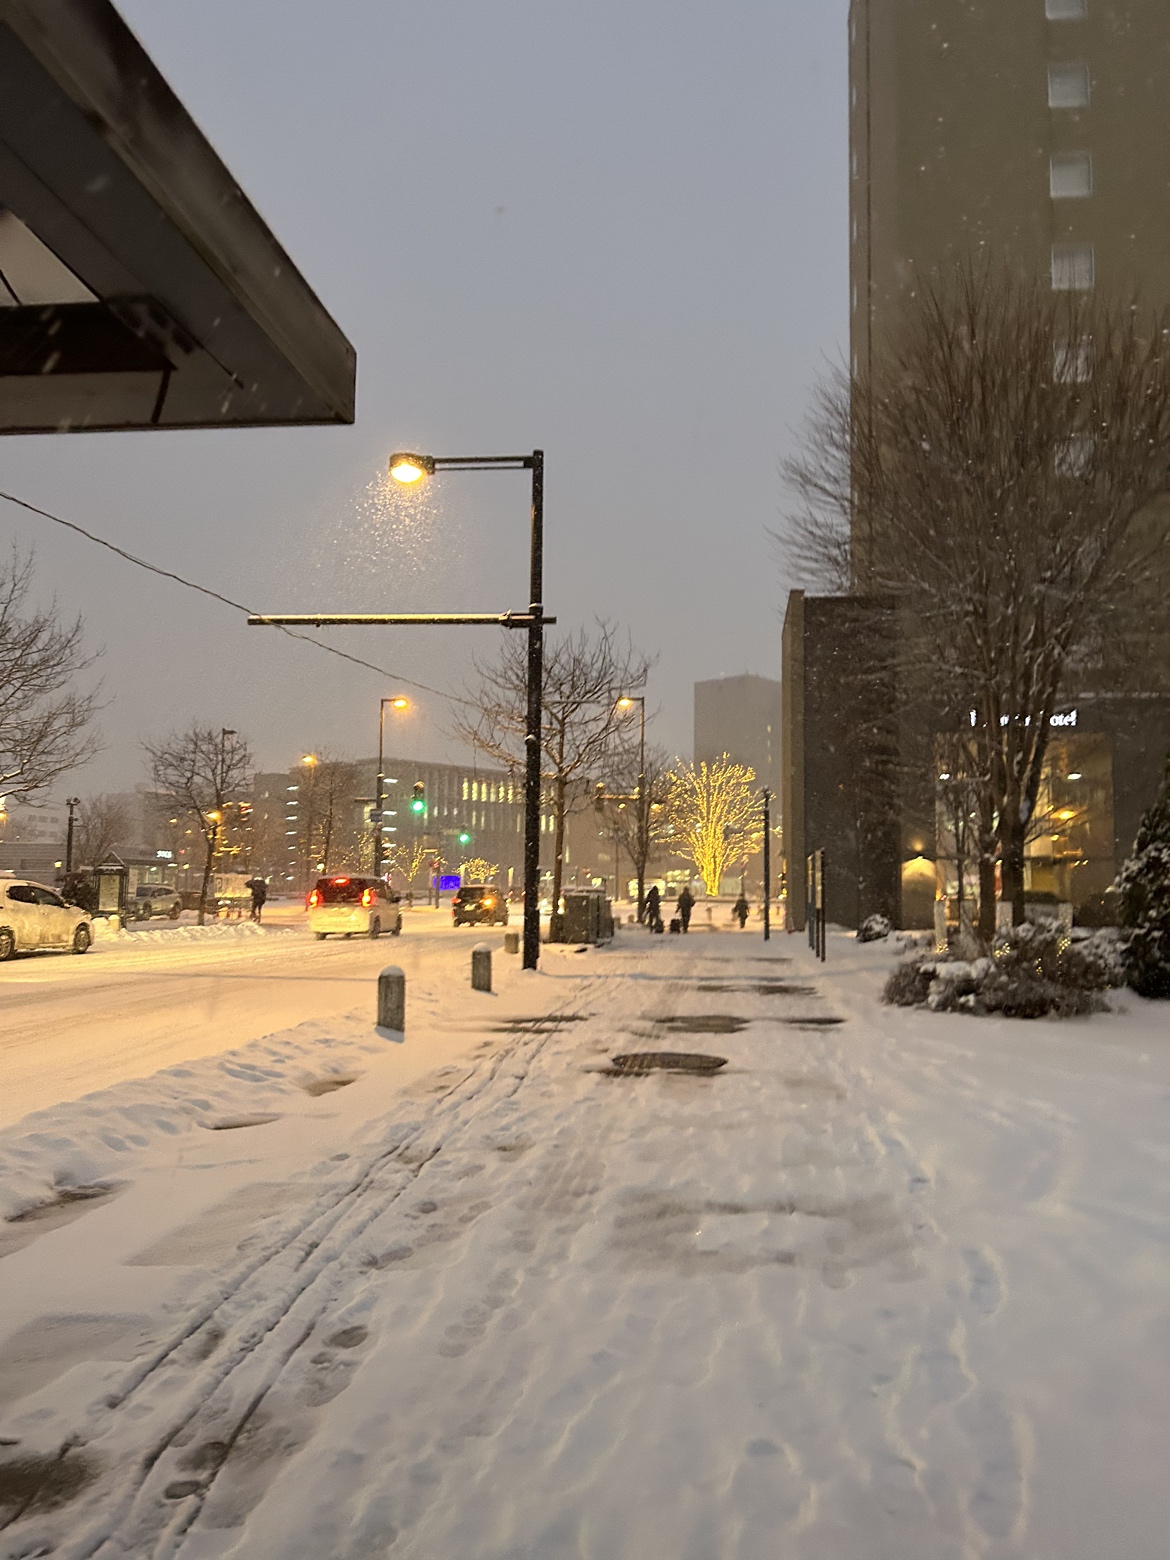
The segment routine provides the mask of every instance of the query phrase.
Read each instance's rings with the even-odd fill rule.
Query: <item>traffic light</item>
[[[458,837],[458,841],[461,846],[465,846],[471,843],[472,837],[467,831],[462,831]]]
[[[426,814],[425,785],[424,781],[415,781],[413,788],[413,797],[410,805],[412,813],[422,816]]]

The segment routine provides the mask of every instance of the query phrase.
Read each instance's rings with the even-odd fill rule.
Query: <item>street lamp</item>
[[[66,850],[65,857],[65,872],[67,876],[72,873],[73,867],[74,832],[75,824],[75,809],[81,805],[81,798],[73,796],[66,799],[66,805],[68,810]]]
[[[543,649],[544,614],[543,603],[543,451],[537,450],[528,456],[468,457],[434,457],[411,452],[397,452],[389,458],[390,477],[406,486],[414,485],[439,470],[529,470],[532,475],[530,534],[529,607],[523,623],[512,621],[513,614],[500,619],[506,626],[527,627],[528,637],[525,739],[523,968],[534,969],[538,967],[540,939],[539,878]]]
[[[648,852],[649,824],[648,800],[645,794],[645,733],[646,717],[644,696],[624,695],[617,700],[616,708],[625,715],[637,703],[640,714],[639,753],[639,770],[637,786],[638,810],[637,912],[639,924],[643,922],[645,907],[645,865]]]
[[[543,614],[543,451],[535,450],[528,456],[436,457],[410,452],[397,452],[389,458],[390,478],[410,487],[437,471],[526,470],[532,473],[529,588],[528,610],[493,613],[402,614],[372,613],[351,614],[311,613],[249,615],[250,626],[344,626],[369,625],[422,626],[497,626],[528,631],[527,680],[525,735],[524,919],[523,967],[536,969],[539,959],[539,862],[541,782],[541,730],[544,627],[557,621]]]
[[[384,846],[383,821],[384,781],[384,717],[386,706],[398,711],[404,711],[410,708],[410,701],[404,695],[383,697],[380,701],[379,717],[378,757],[374,809],[375,828],[373,854],[373,874],[376,878],[382,875],[382,868]]]

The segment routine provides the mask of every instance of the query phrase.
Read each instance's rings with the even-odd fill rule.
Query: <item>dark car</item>
[[[504,895],[492,885],[472,885],[461,886],[456,893],[453,903],[453,924],[457,927],[461,925],[496,924],[507,925],[509,916],[508,904]]]

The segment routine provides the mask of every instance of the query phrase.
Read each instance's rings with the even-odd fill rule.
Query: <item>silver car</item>
[[[67,904],[55,890],[37,882],[10,877],[0,877],[0,962],[12,958],[16,952],[50,949],[69,950],[80,955],[87,952],[92,942],[92,919],[88,912],[75,905]]]
[[[155,917],[168,917],[172,919],[178,919],[182,909],[181,895],[174,889],[157,885],[142,885],[136,889],[134,899],[130,902],[129,911],[135,920],[145,920]]]

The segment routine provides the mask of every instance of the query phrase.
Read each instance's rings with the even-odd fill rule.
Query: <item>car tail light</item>
[[[335,878],[331,881],[336,885],[340,886],[348,884],[350,880],[347,876],[340,876]]]
[[[309,907],[317,907],[321,902],[321,898],[318,890],[315,889],[310,893],[308,901]]]
[[[490,908],[494,906],[494,899],[490,897],[484,897],[483,903],[485,907]]]
[[[374,898],[374,894],[372,889],[368,888],[363,891],[361,902],[363,906],[370,906],[373,902]]]

